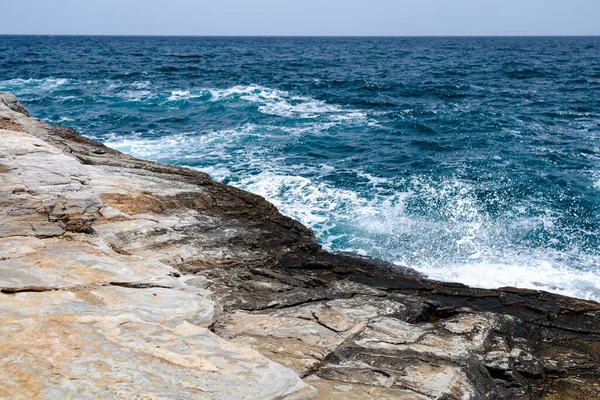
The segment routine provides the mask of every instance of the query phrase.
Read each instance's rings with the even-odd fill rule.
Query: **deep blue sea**
[[[80,133],[137,157],[199,169],[224,182],[264,196],[284,213],[301,221],[315,231],[320,243],[331,250],[356,252],[414,268],[434,278],[482,287],[512,286],[541,289],[600,301],[600,38],[212,38],[190,37],[34,37],[0,36],[0,90],[13,92],[34,115],[52,123],[73,127]]]

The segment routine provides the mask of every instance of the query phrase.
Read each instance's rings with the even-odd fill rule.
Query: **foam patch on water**
[[[303,96],[295,96],[286,91],[278,90],[255,85],[248,86],[237,86],[226,89],[214,89],[210,90],[212,96],[211,101],[220,101],[240,99],[253,103],[261,104],[258,108],[260,112],[267,114],[285,117],[313,118],[321,114],[331,114],[344,113],[345,117],[356,118],[366,118],[365,114],[355,111],[351,117],[340,107],[328,104],[322,101]],[[339,118],[340,114],[335,116]]]
[[[262,196],[269,200],[283,213],[294,217],[316,232],[323,241],[326,246],[331,247],[333,238],[327,234],[330,229],[334,227],[334,222],[330,218],[331,214],[336,215],[346,209],[356,209],[356,205],[360,202],[359,195],[354,191],[335,188],[324,183],[316,183],[308,178],[291,174],[283,174],[271,170],[240,179],[236,184],[244,189]]]
[[[201,99],[203,100],[212,98],[211,89],[195,88],[191,88],[189,89],[182,89],[174,90],[170,91],[170,94],[167,99],[168,102],[187,101],[197,99]]]
[[[197,161],[207,162],[213,160],[221,162],[234,159],[241,161],[249,158],[248,152],[253,150],[239,144],[246,138],[255,134],[255,125],[249,124],[235,129],[203,132],[175,133],[169,134],[153,139],[148,139],[139,134],[132,134],[126,137],[115,134],[109,135],[104,142],[107,146],[143,159],[158,160],[172,164],[180,164],[189,165]]]
[[[449,282],[459,282],[473,287],[486,288],[512,287],[541,290],[588,300],[600,301],[600,278],[596,273],[559,267],[546,260],[531,258],[509,263],[480,262],[460,265],[447,265],[442,268],[421,266],[417,269],[432,279]]]
[[[168,101],[174,101],[187,99],[191,98],[191,93],[187,90],[173,90],[175,91],[171,91],[171,95],[169,96]]]
[[[55,90],[65,85],[72,83],[72,80],[64,78],[54,78],[32,79],[34,78],[26,79],[17,78],[15,79],[0,81],[0,88],[4,91],[8,91],[19,94],[30,93],[47,92]]]
[[[600,171],[593,171],[591,174],[591,178],[593,187],[598,190],[600,190]]]

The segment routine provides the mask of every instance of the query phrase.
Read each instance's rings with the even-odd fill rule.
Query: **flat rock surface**
[[[415,272],[357,256],[325,253],[310,230],[281,214],[261,197],[212,181],[204,173],[135,159],[82,137],[67,128],[49,125],[29,116],[13,96],[0,93],[0,318],[0,398],[138,398],[276,399],[600,399],[600,304],[540,292],[514,289],[484,290],[426,280]]]
[[[174,237],[185,238],[178,230],[197,229],[200,221],[207,221],[208,229],[227,222],[194,212],[182,212],[181,216],[153,215],[160,209],[162,200],[195,190],[200,194],[207,193],[201,186],[177,181],[176,175],[149,173],[146,180],[142,168],[89,165],[74,156],[53,128],[8,108],[18,103],[9,97],[7,104],[0,102],[0,281],[0,317],[0,398],[21,399],[46,398],[123,398],[294,399],[314,398],[315,391],[291,370],[270,360],[252,348],[225,340],[208,329],[214,322],[219,308],[211,292],[205,290],[209,283],[200,277],[182,277],[178,270],[167,263],[187,252],[199,258],[206,254],[226,252],[227,248],[221,241],[214,246],[201,246],[202,238],[174,243]],[[152,237],[142,246],[134,243]],[[146,246],[157,246],[156,252],[149,251]],[[133,245],[118,247],[124,240]],[[199,181],[207,181],[206,176],[199,176]],[[161,239],[160,230],[169,236]],[[88,148],[92,153],[102,147]],[[86,145],[82,137],[78,145]]]

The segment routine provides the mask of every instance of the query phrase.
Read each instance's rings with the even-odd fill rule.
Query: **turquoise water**
[[[33,114],[49,122],[70,126],[83,134],[138,157],[200,169],[220,181],[257,193],[274,203],[283,213],[298,219],[315,231],[319,240],[327,249],[356,252],[418,269],[433,278],[485,287],[514,286],[531,287],[600,301],[600,38],[191,38],[121,37],[34,37],[0,36],[0,90],[14,92]]]

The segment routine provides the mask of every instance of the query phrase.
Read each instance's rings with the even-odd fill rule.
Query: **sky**
[[[0,34],[177,35],[268,35],[335,36],[436,36],[457,35],[461,36],[514,35],[600,35],[600,0],[26,0],[10,1],[0,3],[1,20]]]

